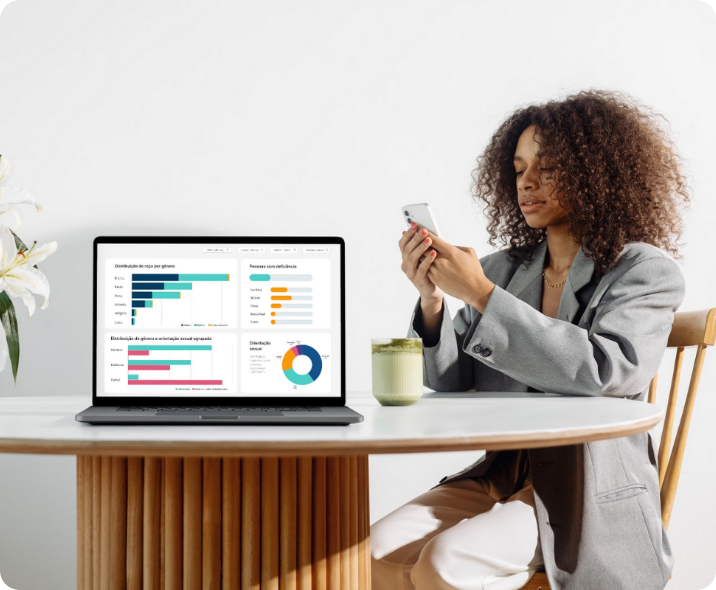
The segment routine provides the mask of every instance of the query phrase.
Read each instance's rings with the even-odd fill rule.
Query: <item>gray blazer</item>
[[[534,391],[587,396],[610,396],[645,402],[650,380],[657,372],[666,347],[675,312],[683,301],[686,286],[680,269],[668,254],[646,243],[630,242],[623,248],[619,264],[600,278],[582,248],[576,255],[564,287],[556,320],[541,313],[544,265],[547,245],[545,240],[536,249],[529,263],[508,262],[505,250],[480,258],[486,276],[496,285],[483,314],[466,304],[452,319],[445,300],[438,345],[424,349],[424,385],[436,391]],[[621,438],[528,451],[545,569],[553,590],[664,589],[673,568],[673,556],[661,518],[657,461],[649,432]],[[486,475],[499,452],[493,450],[459,473],[443,478],[440,483]],[[418,338],[423,316],[418,299],[407,336]]]

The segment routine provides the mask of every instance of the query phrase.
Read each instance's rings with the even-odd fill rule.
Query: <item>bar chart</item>
[[[235,260],[177,260],[160,262],[127,263],[115,266],[107,275],[107,293],[110,297],[107,319],[108,328],[122,328],[133,325],[136,329],[215,328],[236,327],[236,314],[238,290]],[[146,272],[155,268],[161,268],[163,272]],[[168,273],[163,269],[172,269]]]
[[[277,331],[311,328],[325,329],[330,328],[331,305],[330,262],[325,260],[284,259],[286,260],[242,260],[242,307],[241,316],[243,328],[271,328]]]
[[[192,392],[225,393],[235,392],[237,341],[235,334],[224,334],[200,335],[189,337],[177,335],[146,335],[139,337],[116,334],[108,335],[107,350],[108,367],[106,372],[108,390],[120,393],[137,393],[141,391],[143,395],[182,391]]]

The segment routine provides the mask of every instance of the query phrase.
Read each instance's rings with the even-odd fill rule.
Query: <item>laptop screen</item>
[[[341,399],[343,388],[343,240],[339,238],[271,238],[176,238],[96,238],[95,247],[95,399],[122,398],[269,399]]]

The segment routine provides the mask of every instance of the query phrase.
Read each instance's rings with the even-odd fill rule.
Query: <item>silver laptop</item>
[[[92,424],[305,424],[345,425],[362,421],[364,417],[346,406],[345,365],[345,242],[339,237],[99,237],[94,240],[94,292],[93,405],[75,416],[77,421]]]

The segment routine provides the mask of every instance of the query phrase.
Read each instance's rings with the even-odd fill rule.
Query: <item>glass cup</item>
[[[421,338],[381,338],[372,340],[372,393],[381,405],[411,405],[417,402],[423,395],[423,350]]]

